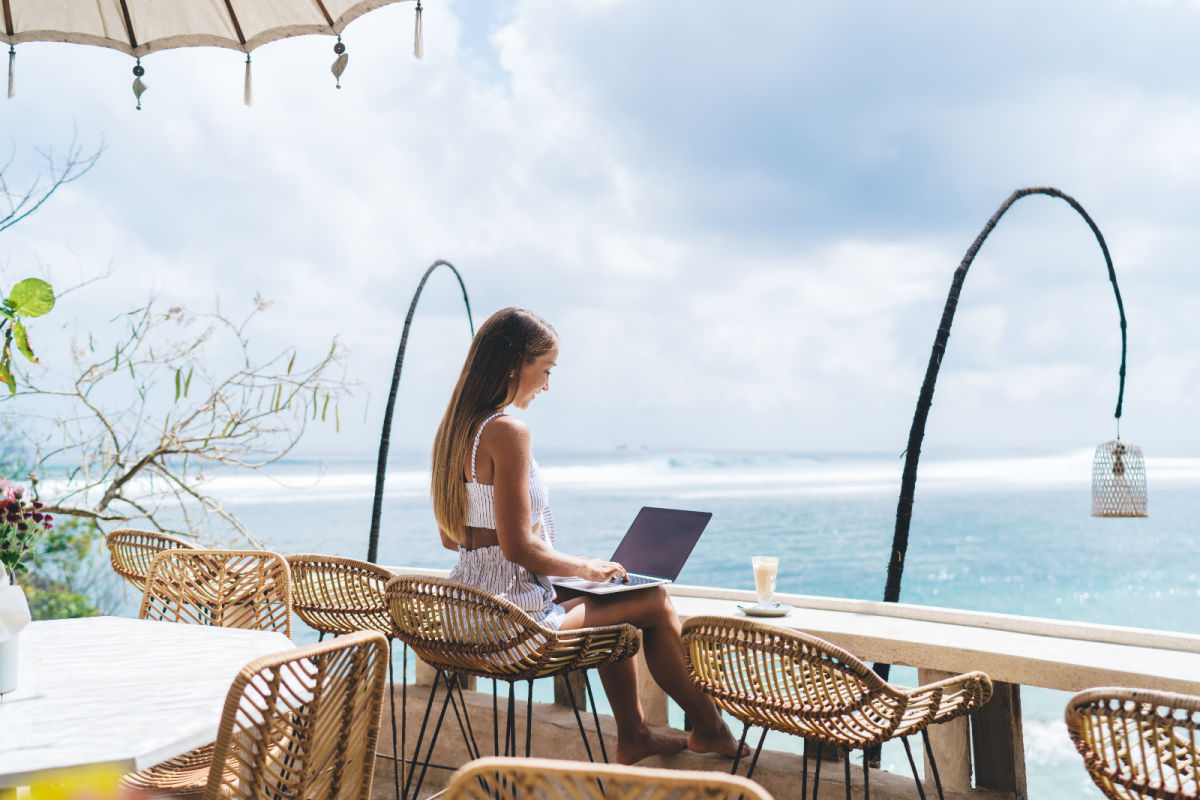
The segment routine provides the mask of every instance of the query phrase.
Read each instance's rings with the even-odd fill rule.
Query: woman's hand
[[[627,572],[623,566],[615,562],[592,558],[585,558],[578,574],[579,577],[592,581],[603,582],[616,578],[623,581],[627,579]]]

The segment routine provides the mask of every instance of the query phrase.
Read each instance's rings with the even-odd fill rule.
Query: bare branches
[[[294,346],[263,358],[252,345],[250,329],[269,304],[256,297],[253,309],[242,319],[231,319],[218,312],[194,313],[178,305],[162,311],[156,300],[111,320],[108,331],[78,335],[72,347],[73,379],[55,382],[44,374],[32,376],[17,396],[35,399],[53,438],[36,442],[35,472],[42,498],[55,512],[113,522],[147,518],[158,529],[202,538],[220,527],[258,545],[251,533],[207,489],[209,473],[261,469],[288,454],[312,422],[336,420],[337,404],[348,388],[341,376],[344,351],[335,341],[311,362]]]
[[[0,233],[16,224],[36,211],[62,186],[71,183],[86,174],[96,163],[103,151],[102,143],[92,154],[85,154],[82,147],[74,137],[64,156],[56,156],[52,150],[38,151],[46,163],[45,171],[34,178],[24,191],[14,191],[10,186],[6,176],[16,154],[11,154],[8,160],[0,169],[0,198],[8,209],[0,219]]]

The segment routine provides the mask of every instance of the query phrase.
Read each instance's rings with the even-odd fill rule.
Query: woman
[[[631,765],[650,755],[675,753],[684,748],[733,756],[739,747],[712,701],[693,684],[686,671],[680,621],[662,586],[604,596],[559,596],[546,576],[576,576],[599,582],[626,575],[623,566],[611,561],[567,555],[554,550],[554,523],[544,482],[532,455],[528,425],[501,412],[510,404],[525,410],[538,394],[549,389],[549,378],[558,356],[557,332],[545,321],[525,309],[509,308],[494,313],[478,330],[434,441],[432,499],[443,545],[460,555],[450,577],[510,600],[545,626],[562,630],[629,622],[642,630],[645,658],[655,680],[689,715],[694,727],[687,739],[656,733],[647,728],[637,692],[636,664],[632,659],[598,669],[619,730],[616,760]]]

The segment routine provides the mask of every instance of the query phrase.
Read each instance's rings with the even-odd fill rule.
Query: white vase
[[[0,694],[13,691],[17,688],[19,660],[18,656],[20,635],[16,634],[0,643]]]

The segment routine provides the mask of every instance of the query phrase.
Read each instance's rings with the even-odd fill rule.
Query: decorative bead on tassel
[[[10,99],[14,97],[14,73],[15,51],[15,47],[10,45],[8,64],[8,74],[7,97]]]
[[[337,55],[335,60],[331,67],[331,70],[337,82],[335,88],[341,89],[340,78],[347,66],[348,58],[345,45],[341,42],[341,37],[339,34],[337,42],[332,49]]]
[[[245,64],[244,93],[244,105],[248,107],[252,105],[251,61],[250,53],[247,53]]]
[[[141,100],[141,96],[148,88],[141,79],[145,72],[144,68],[140,65],[140,57],[132,71],[136,78],[131,86],[137,100],[136,110],[142,110]]]
[[[414,43],[413,54],[415,58],[421,59],[423,56],[423,37],[422,14],[422,8],[421,1],[417,0],[415,12],[414,33]]]

